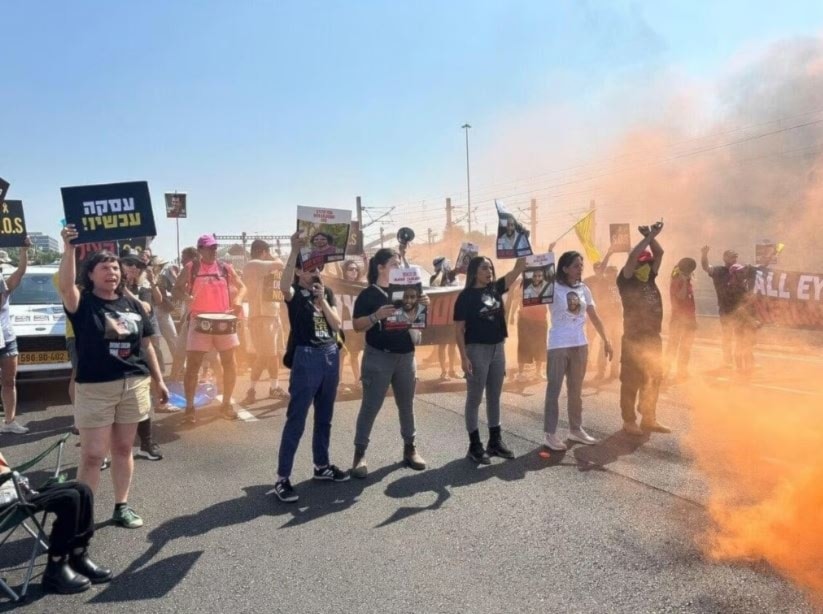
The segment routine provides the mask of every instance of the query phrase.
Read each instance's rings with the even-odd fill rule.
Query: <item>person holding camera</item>
[[[617,278],[617,284],[623,307],[623,334],[622,341],[620,403],[625,432],[632,435],[640,435],[646,432],[670,433],[671,429],[659,423],[656,418],[656,408],[663,372],[663,364],[661,330],[663,314],[662,299],[656,280],[664,252],[656,238],[664,227],[661,221],[649,226],[640,226],[638,230],[643,238],[634,246]],[[640,427],[636,422],[636,408],[641,417]]]
[[[363,356],[361,369],[363,388],[363,396],[356,424],[355,449],[351,474],[359,478],[365,478],[368,472],[365,455],[374,422],[383,404],[389,385],[391,385],[399,414],[401,435],[404,443],[403,460],[406,465],[415,470],[425,470],[426,463],[416,450],[415,441],[416,434],[413,401],[416,383],[415,345],[411,332],[416,332],[407,327],[389,330],[385,326],[385,321],[396,314],[397,308],[389,298],[389,272],[399,266],[401,254],[392,249],[382,248],[370,259],[367,279],[370,285],[359,294],[354,304],[353,327],[356,332],[365,332],[366,344]],[[424,295],[418,299],[421,304],[428,305],[429,298]]]
[[[277,477],[274,492],[281,501],[294,502],[299,499],[290,482],[294,459],[304,429],[310,405],[314,404],[314,422],[312,448],[314,467],[313,479],[340,482],[348,480],[350,475],[329,462],[330,437],[334,405],[339,378],[339,353],[337,338],[342,322],[336,308],[334,293],[323,284],[320,274],[322,267],[309,269],[298,268],[297,259],[304,240],[298,230],[291,238],[291,251],[280,280],[280,288],[286,303],[294,348],[292,359],[289,386],[290,397],[279,450]]]

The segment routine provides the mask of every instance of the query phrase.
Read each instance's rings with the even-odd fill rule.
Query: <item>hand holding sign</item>
[[[2,201],[0,209],[0,247],[22,247],[27,237],[27,233],[26,228],[22,201],[16,200]]]

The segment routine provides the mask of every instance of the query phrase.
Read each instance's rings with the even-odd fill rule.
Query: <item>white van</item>
[[[65,330],[66,318],[60,297],[54,282],[57,266],[29,266],[19,285],[10,296],[10,320],[16,335],[19,350],[18,369],[18,379],[27,381],[66,378],[70,376],[71,368],[65,342]],[[14,272],[12,268],[2,271],[5,277]]]

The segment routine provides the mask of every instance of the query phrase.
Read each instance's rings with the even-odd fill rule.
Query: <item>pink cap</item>
[[[204,234],[198,238],[197,243],[197,248],[205,248],[215,246],[218,244],[213,234]]]

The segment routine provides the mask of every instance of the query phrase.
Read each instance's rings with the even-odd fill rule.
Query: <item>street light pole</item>
[[[471,125],[467,123],[460,127],[465,130],[466,156],[466,165],[467,187],[468,217],[468,233],[472,233],[472,214],[471,203],[470,180],[469,157],[469,144],[468,131],[471,127]]]

